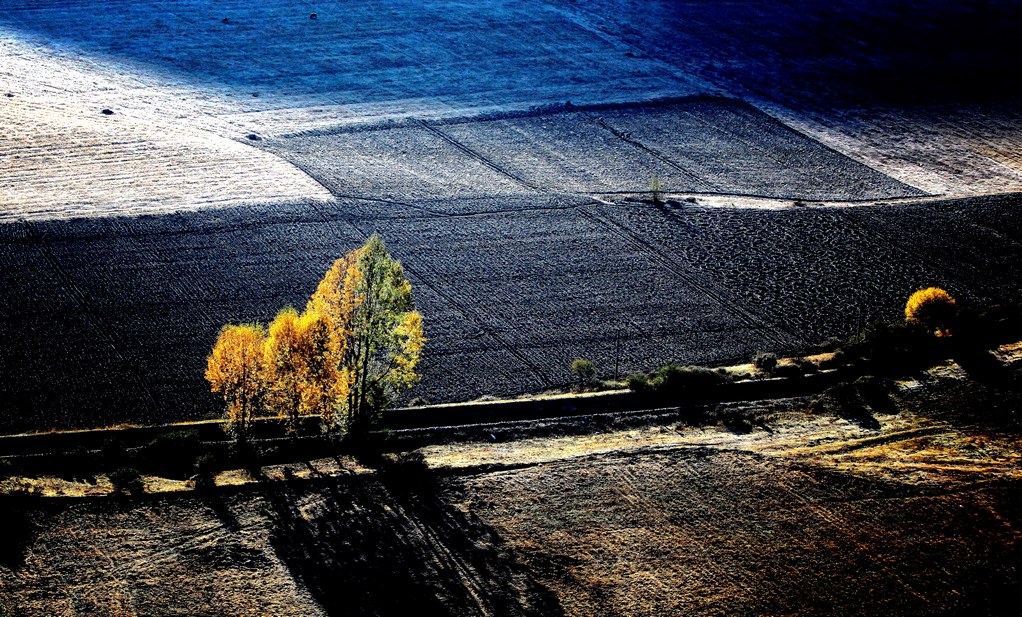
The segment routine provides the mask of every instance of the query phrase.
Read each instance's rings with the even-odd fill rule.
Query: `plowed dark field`
[[[849,336],[861,322],[897,316],[906,296],[921,285],[942,284],[966,302],[1018,297],[1022,246],[1016,198],[854,208],[737,209],[693,205],[599,204],[580,196],[524,193],[513,198],[453,199],[414,203],[344,199],[329,203],[301,203],[168,216],[21,223],[1,227],[0,262],[4,278],[0,310],[6,340],[0,352],[5,430],[181,420],[215,415],[218,407],[201,379],[206,355],[222,323],[267,319],[287,303],[301,306],[330,262],[378,230],[409,270],[430,339],[421,383],[411,394],[435,402],[535,391],[567,383],[571,358],[592,357],[604,377],[612,377],[616,360],[621,371],[644,369],[666,360],[709,363],[741,358],[759,350],[793,349],[829,336]]]
[[[920,285],[942,284],[967,303],[1017,298],[1021,227],[1016,196],[860,208],[817,207],[816,201],[856,203],[1013,189],[1017,135],[1010,80],[968,78],[1010,69],[1018,11],[1010,2],[993,2],[965,17],[947,2],[800,3],[576,2],[322,2],[315,9],[274,3],[130,0],[97,11],[87,2],[11,0],[0,14],[0,73],[11,76],[0,115],[14,129],[0,147],[5,166],[0,183],[0,431],[172,421],[218,414],[202,378],[205,357],[222,323],[269,319],[282,305],[302,305],[329,262],[379,231],[411,273],[430,339],[415,396],[434,402],[538,391],[566,383],[572,358],[591,357],[604,378],[673,361],[709,363],[746,357],[755,351],[796,349],[830,336],[846,336],[871,319],[896,316],[905,297]],[[897,107],[937,70],[975,88],[960,100],[948,88],[926,89],[927,103],[956,109]],[[643,202],[655,177],[675,199],[661,208]],[[907,27],[909,44],[891,34]]]

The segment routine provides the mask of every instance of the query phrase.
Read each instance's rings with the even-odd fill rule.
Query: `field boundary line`
[[[603,118],[587,113],[586,115],[598,126],[608,131],[617,138],[629,146],[644,152],[654,157],[683,174],[691,178],[696,182],[715,191],[721,191],[721,187],[710,181],[703,178],[691,170],[681,165],[666,155],[634,138],[622,131],[612,126]]]
[[[444,131],[431,125],[424,120],[417,120],[417,124],[459,150],[470,157],[475,159],[498,173],[507,177],[524,187],[542,193],[548,192],[547,188],[538,186],[514,173],[507,170],[490,158],[458,140]]]

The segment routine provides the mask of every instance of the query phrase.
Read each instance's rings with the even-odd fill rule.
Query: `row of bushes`
[[[1001,342],[1022,337],[1022,303],[1002,304],[983,309],[961,308],[950,295],[938,288],[925,288],[911,295],[906,305],[904,321],[872,323],[847,341],[833,339],[821,345],[818,351],[834,353],[818,365],[800,357],[782,364],[773,353],[758,353],[751,359],[758,370],[772,377],[795,378],[813,374],[822,369],[836,369],[847,375],[847,382],[854,383],[855,397],[850,397],[838,392],[831,394],[843,400],[877,399],[876,395],[863,394],[866,383],[887,378],[914,375],[950,357],[956,357],[964,366],[970,357],[985,356],[987,350]],[[703,367],[668,364],[649,374],[637,374],[627,377],[626,384],[631,390],[660,400],[675,399],[684,396],[686,400],[711,398],[719,393],[721,387],[732,381],[731,375],[721,369],[713,370]],[[582,367],[591,378],[591,364]],[[855,381],[857,377],[866,381]]]

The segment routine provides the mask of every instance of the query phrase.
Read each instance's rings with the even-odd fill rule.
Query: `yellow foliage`
[[[403,315],[394,331],[397,339],[399,352],[395,355],[393,374],[393,381],[395,385],[406,388],[414,384],[420,376],[414,371],[420,359],[425,342],[422,315],[416,311],[410,311]]]
[[[339,403],[345,399],[350,389],[350,381],[347,374],[340,369],[341,358],[338,337],[329,320],[315,309],[309,308],[301,315],[298,326],[304,341],[304,377],[299,385],[301,392],[300,415],[320,415],[326,425],[332,426]]]
[[[222,395],[226,404],[226,417],[229,429],[234,430],[242,437],[246,434],[251,420],[258,408],[265,389],[263,354],[265,331],[259,324],[225,326],[221,331],[207,362],[205,377],[209,381],[212,391]]]
[[[266,405],[268,410],[286,421],[289,431],[296,431],[302,396],[301,385],[305,378],[305,366],[308,353],[306,349],[307,343],[300,327],[300,317],[293,308],[287,307],[279,313],[270,324],[264,348],[264,359],[266,370]]]
[[[956,303],[953,297],[943,289],[936,287],[928,287],[917,291],[910,296],[905,306],[905,317],[907,322],[921,325],[932,331],[939,336],[950,335],[950,329],[956,313]]]
[[[331,327],[338,344],[342,345],[348,335],[358,300],[356,290],[361,281],[361,274],[357,266],[359,258],[364,251],[363,247],[350,252],[343,257],[335,261],[325,274],[307,304],[306,311],[318,313]]]
[[[266,331],[259,326],[232,326],[225,328],[210,358],[207,376],[216,391],[223,393],[228,405],[228,421],[239,416],[250,419],[258,403],[285,420],[290,431],[296,430],[300,416],[320,415],[326,426],[367,427],[378,412],[398,392],[409,387],[419,378],[415,371],[425,342],[422,315],[412,309],[412,288],[399,262],[390,257],[380,237],[374,235],[366,244],[332,263],[301,314],[289,307],[279,312]],[[236,365],[246,367],[245,388],[230,386],[238,379]]]

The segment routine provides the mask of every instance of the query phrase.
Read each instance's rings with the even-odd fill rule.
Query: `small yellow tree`
[[[270,324],[264,347],[264,359],[266,370],[266,405],[269,411],[275,414],[285,422],[288,432],[294,433],[297,429],[302,403],[302,387],[307,378],[305,365],[308,354],[306,349],[307,341],[303,334],[298,313],[292,307],[287,307],[278,313]]]
[[[917,291],[910,296],[905,306],[905,317],[907,322],[920,325],[938,336],[949,336],[957,313],[956,303],[953,297],[944,290],[937,287],[928,287]]]
[[[259,407],[265,391],[266,382],[263,360],[264,352],[265,330],[259,324],[227,325],[222,329],[207,361],[206,378],[210,383],[212,391],[222,395],[226,404],[226,416],[228,428],[236,434],[239,440],[244,440],[247,436],[252,418]]]
[[[290,432],[296,432],[300,416],[320,415],[327,427],[338,426],[350,433],[366,431],[394,396],[418,381],[416,370],[425,341],[422,316],[413,309],[411,286],[400,263],[389,255],[380,237],[374,234],[365,245],[336,260],[326,273],[302,314],[289,307],[279,312],[266,331],[259,325],[225,327],[210,357],[206,375],[214,391],[225,395],[228,421],[243,437],[253,414],[261,404],[284,420]]]
[[[341,357],[339,350],[340,339],[328,319],[313,308],[309,308],[301,316],[299,322],[299,330],[304,342],[302,347],[304,372],[299,386],[301,390],[301,400],[299,414],[304,415],[320,415],[325,426],[332,426],[335,421],[335,414],[340,403],[346,399],[351,384],[339,368]]]

